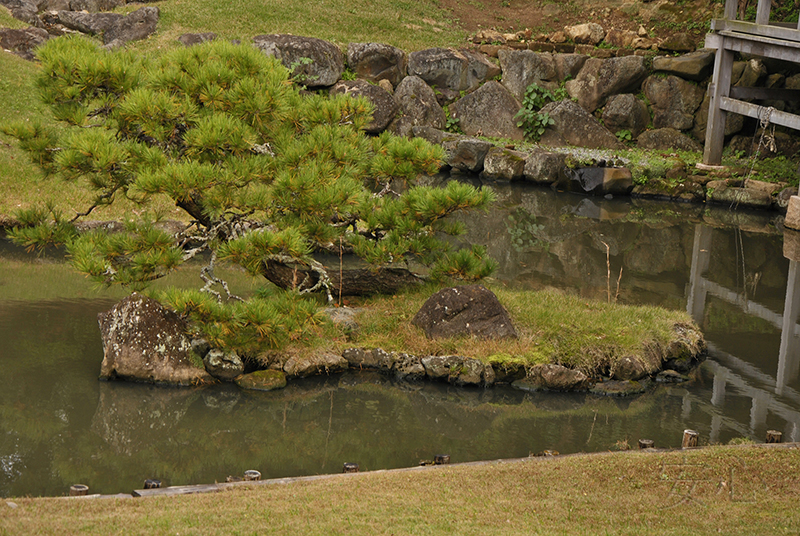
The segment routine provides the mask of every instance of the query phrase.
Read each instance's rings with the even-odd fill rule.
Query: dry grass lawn
[[[649,453],[628,452],[435,467],[343,475],[312,481],[238,488],[219,493],[143,499],[16,499],[0,502],[0,534],[214,534],[588,534],[798,534],[800,530],[800,453],[797,443],[789,448],[746,447],[713,447],[697,450]]]

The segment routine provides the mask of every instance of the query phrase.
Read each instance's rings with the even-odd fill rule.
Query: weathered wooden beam
[[[711,30],[716,32],[729,31],[733,31],[752,36],[758,36],[779,39],[787,41],[787,45],[795,44],[800,46],[800,30],[776,24],[756,24],[751,22],[723,19],[716,19],[711,22]]]
[[[726,113],[719,105],[720,99],[728,96],[730,90],[733,62],[733,53],[727,47],[727,39],[723,37],[719,41],[715,60],[712,83],[709,87],[709,109],[703,160],[703,164],[720,165],[722,156],[726,118]]]
[[[765,25],[769,23],[769,19],[772,0],[759,0],[758,2],[756,16],[756,24],[760,24]]]
[[[724,14],[725,19],[735,20],[737,16],[738,6],[738,0],[726,0]]]
[[[733,99],[726,97],[720,98],[720,108],[726,111],[743,115],[757,119],[762,119],[766,109],[762,106]],[[769,123],[787,127],[796,130],[800,130],[800,115],[792,114],[775,109],[770,112]]]

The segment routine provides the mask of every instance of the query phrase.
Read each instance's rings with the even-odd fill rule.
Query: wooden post
[[[243,475],[245,481],[257,481],[261,479],[261,474],[259,471],[255,470],[246,470]]]
[[[654,448],[654,440],[648,439],[639,439],[638,441],[639,449],[645,449]]]
[[[684,432],[682,443],[682,448],[687,448],[696,447],[698,443],[699,432],[687,429]]]
[[[70,491],[69,496],[84,496],[88,495],[88,490],[89,490],[88,486],[80,484],[75,484],[70,487]]]
[[[720,37],[715,55],[715,59],[712,83],[708,88],[710,98],[703,160],[703,164],[717,165],[721,163],[727,112],[720,108],[721,97],[729,97],[734,53],[730,50],[725,49],[727,37]]]
[[[152,479],[146,479],[144,483],[144,489],[160,489],[162,484],[160,480]]]
[[[343,473],[355,473],[359,472],[359,465],[356,463],[344,463],[343,468]]]
[[[766,443],[782,443],[782,432],[775,430],[768,430],[766,434]]]
[[[444,454],[434,455],[434,464],[436,465],[449,464],[450,462],[450,455]]]

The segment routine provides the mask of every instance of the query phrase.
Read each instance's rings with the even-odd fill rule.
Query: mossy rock
[[[245,389],[264,391],[268,391],[285,388],[287,383],[285,372],[276,370],[261,370],[255,372],[243,375],[237,378],[235,382],[240,388]]]

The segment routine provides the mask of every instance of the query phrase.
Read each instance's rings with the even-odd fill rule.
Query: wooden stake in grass
[[[689,429],[685,429],[682,442],[682,448],[689,448],[697,446],[698,442],[699,432]]]
[[[782,432],[775,430],[768,430],[766,436],[766,443],[782,443]]]

